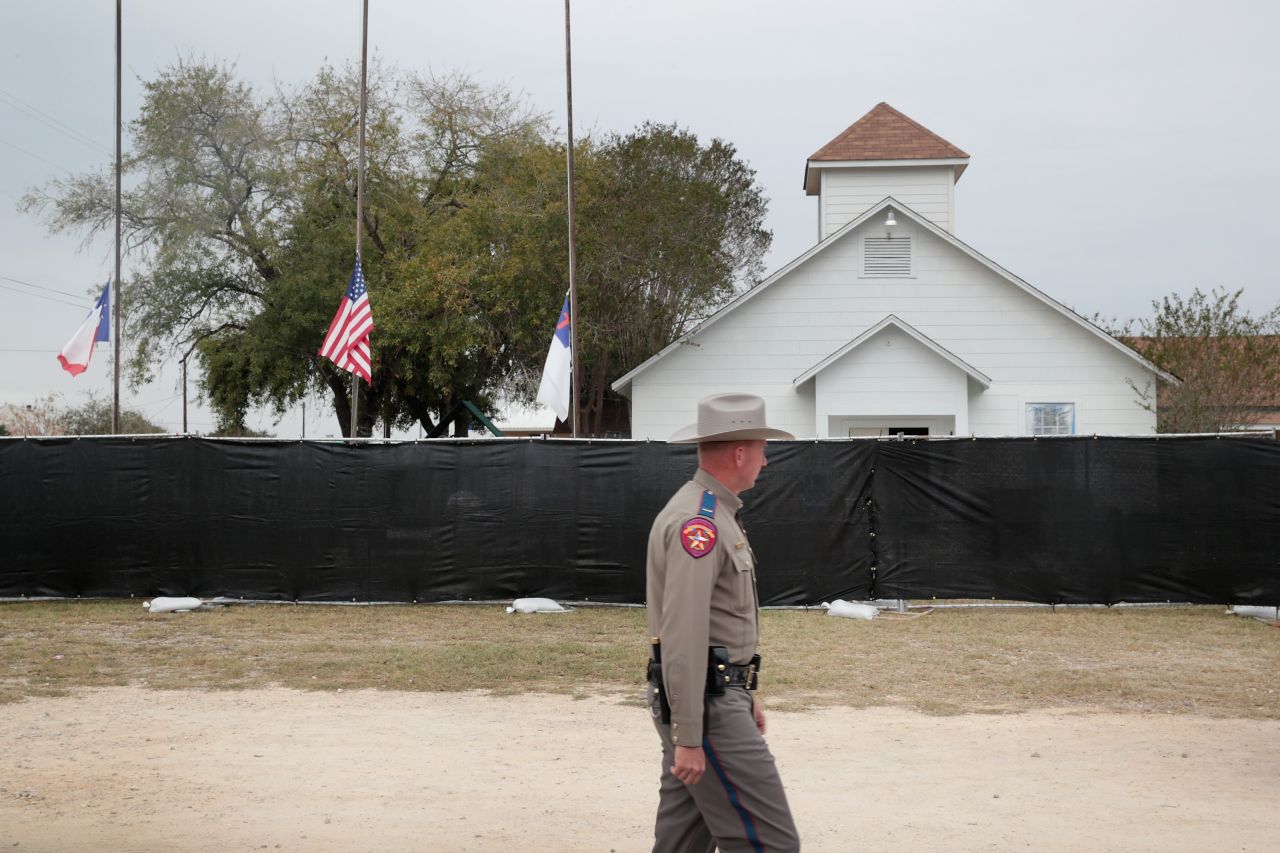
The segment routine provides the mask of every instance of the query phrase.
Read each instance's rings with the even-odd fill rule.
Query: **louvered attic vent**
[[[885,237],[868,237],[864,238],[862,273],[862,277],[908,277],[912,276],[911,261],[911,237],[906,235],[891,238]]]

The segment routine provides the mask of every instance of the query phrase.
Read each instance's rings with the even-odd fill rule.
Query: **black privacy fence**
[[[528,439],[399,443],[159,438],[0,439],[0,598],[183,595],[289,601],[405,601],[491,600],[527,596],[614,603],[643,603],[646,542],[651,519],[697,466],[694,448],[657,443]],[[1280,444],[1269,439],[1193,437],[784,442],[769,445],[769,465],[746,498],[743,520],[758,558],[760,602],[769,605],[812,604],[836,598],[1005,599],[1047,603],[1178,602],[1280,604]]]

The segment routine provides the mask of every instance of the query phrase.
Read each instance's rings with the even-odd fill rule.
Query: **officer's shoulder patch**
[[[689,555],[696,559],[705,556],[713,551],[718,537],[718,532],[714,523],[709,519],[702,517],[696,517],[686,522],[681,529],[680,536],[682,546]]]

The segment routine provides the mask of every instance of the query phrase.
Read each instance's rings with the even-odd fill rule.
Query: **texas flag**
[[[57,356],[62,367],[74,377],[85,371],[89,365],[96,341],[109,341],[110,294],[110,280],[108,280],[101,295],[83,322]]]
[[[569,297],[566,296],[550,346],[537,396],[537,401],[551,407],[561,422],[568,422],[569,415],[572,379],[571,356],[571,326]]]

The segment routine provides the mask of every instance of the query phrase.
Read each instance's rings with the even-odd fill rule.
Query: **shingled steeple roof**
[[[967,160],[969,155],[943,138],[925,128],[886,103],[881,102],[812,155],[806,164],[806,189],[813,193],[817,188],[808,186],[816,179],[809,169],[809,164],[838,161],[956,160]],[[957,180],[968,164],[959,162],[955,167]]]

